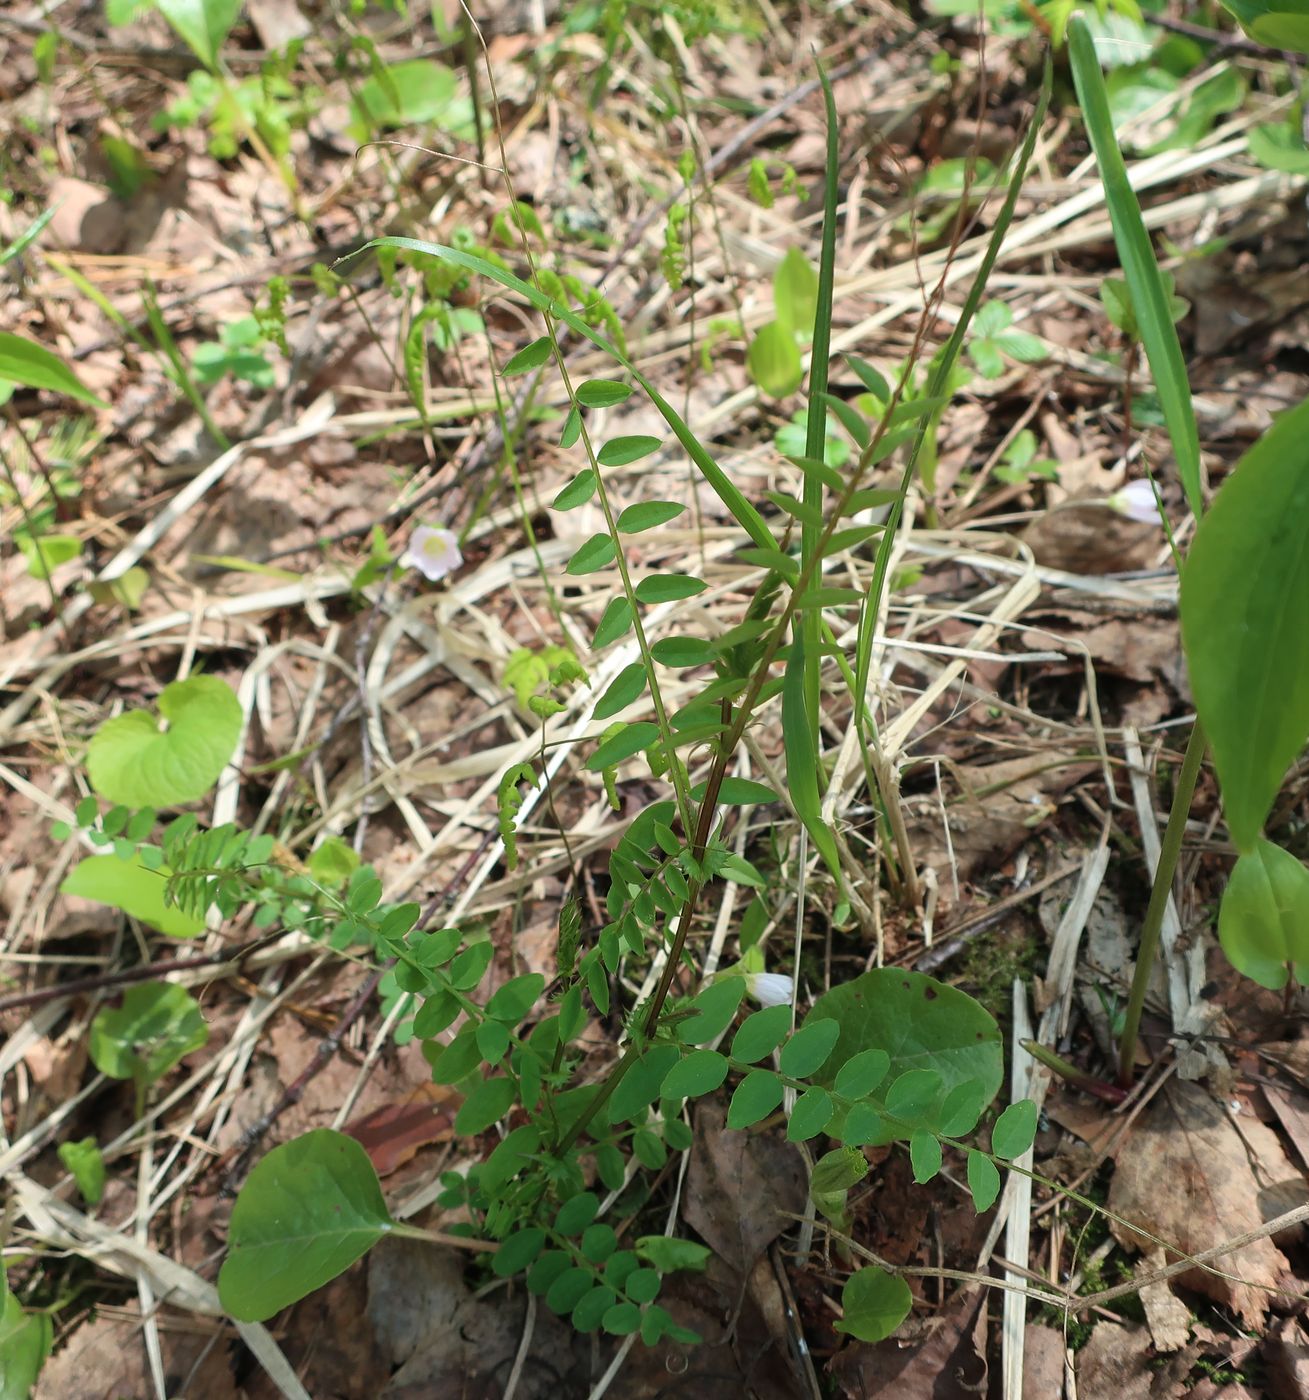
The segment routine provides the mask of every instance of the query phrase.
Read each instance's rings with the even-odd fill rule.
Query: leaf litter
[[[79,973],[119,967],[137,932],[58,896],[53,852],[29,839],[72,799],[51,757],[114,710],[155,698],[183,655],[234,675],[258,667],[252,760],[277,763],[298,745],[285,723],[315,694],[303,739],[317,747],[293,781],[301,799],[320,799],[324,828],[347,831],[367,807],[366,856],[397,855],[389,881],[437,886],[476,856],[494,817],[483,785],[534,733],[501,704],[504,654],[553,630],[550,604],[525,550],[504,544],[505,512],[474,528],[467,584],[438,600],[393,589],[379,606],[391,649],[368,691],[387,747],[371,774],[354,736],[321,721],[352,704],[354,653],[377,639],[342,603],[367,527],[409,525],[397,478],[430,470],[429,449],[393,430],[412,416],[393,368],[361,320],[394,332],[400,312],[380,282],[295,319],[296,370],[269,399],[228,380],[207,401],[215,428],[235,440],[288,429],[281,446],[247,454],[173,518],[160,506],[214,457],[209,431],[171,405],[168,373],[124,347],[62,269],[89,277],[124,316],[138,318],[140,267],[163,287],[169,320],[189,352],[241,313],[274,270],[306,271],[322,252],[293,220],[287,190],[252,158],[216,160],[195,131],[166,138],[174,163],[125,199],[78,159],[84,136],[61,123],[49,181],[34,153],[20,201],[58,203],[52,259],[27,265],[50,325],[64,325],[86,381],[119,405],[113,445],[76,506],[87,557],[53,578],[59,589],[101,567],[142,525],[162,524],[142,551],[156,579],[138,615],[82,610],[76,666],[48,671],[66,643],[47,594],[16,553],[1,561],[6,764],[0,842],[8,951],[49,985],[71,959]],[[1030,261],[1032,328],[1070,351],[1051,381],[1024,370],[971,392],[946,421],[940,490],[971,493],[976,444],[991,453],[1038,396],[1044,451],[1064,464],[1062,484],[1023,483],[948,542],[970,560],[943,570],[927,531],[908,530],[880,696],[911,814],[910,845],[940,891],[938,938],[1093,840],[1096,820],[1122,800],[1100,777],[1121,756],[1116,727],[1170,720],[1184,705],[1159,532],[1122,519],[1105,503],[1127,464],[1111,461],[1117,405],[1094,376],[1114,335]],[[730,1364],[691,1376],[738,1393],[802,1393],[803,1376],[780,1365],[797,1332],[823,1341],[818,1363],[853,1394],[885,1381],[868,1348],[831,1333],[829,1257],[789,1258],[801,1314],[790,1318],[770,1266],[805,1207],[799,1155],[773,1132],[724,1133],[720,1106],[702,1102],[679,1217],[716,1250],[709,1272],[680,1282],[679,1314],[708,1335],[736,1335]],[[596,1382],[594,1359],[544,1309],[470,1293],[460,1257],[396,1240],[366,1266],[370,1329],[363,1327],[362,1270],[295,1308],[278,1338],[318,1394],[388,1393],[480,1376],[505,1385],[529,1330],[519,1396]],[[1287,1209],[1280,1187],[1301,1177],[1272,1128],[1194,1085],[1170,1082],[1115,1147],[1110,1206],[1188,1254],[1207,1250]],[[349,1002],[348,972],[287,983],[305,949],[288,945],[249,970],[256,980],[209,985],[207,1008],[232,1034],[215,1035],[192,1088],[162,1120],[195,1154],[171,1158],[176,1201],[206,1223],[189,1238],[159,1211],[147,1223],[147,1251],[179,1248],[199,1271],[224,1230],[203,1163],[231,1147],[312,1061],[319,1025],[287,1012],[253,1021],[243,1011],[288,993],[334,1013]],[[905,247],[877,239],[881,205],[907,206],[905,178],[979,138],[930,65],[935,39],[919,35],[837,83],[841,106],[875,133],[867,180],[876,209],[852,203],[840,329],[889,363],[907,350],[907,327],[883,311],[915,279]],[[349,1112],[349,1127],[405,1192],[444,1161],[449,1116],[417,1053],[380,1048],[375,1017],[313,1081],[268,1142]],[[1180,1393],[1185,1377],[1154,1367],[1159,1350],[1187,1357],[1173,1287],[1209,1297],[1252,1326],[1266,1323],[1271,1289],[1298,1290],[1295,1246],[1263,1238],[1218,1263],[1240,1281],[1199,1270],[1144,1290],[1150,1329],[1099,1320],[1078,1357],[1084,1394]],[[1265,423],[1269,403],[1300,397],[1306,385],[1292,356],[1251,381],[1205,357],[1273,328],[1299,310],[1292,267],[1261,278],[1256,318],[1230,312],[1251,285],[1241,251],[1191,263],[1212,280],[1191,289],[1202,394],[1222,454]],[[594,901],[597,852],[620,828],[596,793],[566,819],[583,855],[576,873],[548,821],[524,834],[551,872],[529,884],[497,871],[471,900],[498,944],[488,987],[526,966],[551,973],[556,904],[575,883]],[[323,247],[343,252],[396,215],[409,184],[431,195],[448,177],[409,152],[391,187],[385,162],[353,165],[341,121],[325,106],[293,159]],[[652,132],[635,103],[602,128],[611,161],[591,188],[569,189],[563,155],[596,139],[573,94],[553,89],[549,124],[510,132],[511,166],[541,173],[538,205],[627,218]],[[2,1012],[38,1098],[5,1067],[5,1142],[44,1184],[57,1180],[45,1114],[74,1099],[86,1068],[68,1047],[94,1007],[76,1002],[72,1030]],[[945,1196],[920,1209],[902,1157],[874,1149],[878,1191],[854,1200],[864,1244],[908,1266],[973,1268],[980,1250]],[[87,1373],[130,1394],[151,1386],[138,1300],[126,1291],[73,1318],[42,1380],[43,1394],[78,1395]],[[787,416],[759,399],[734,359],[693,377],[694,419],[739,448],[733,467],[755,490],[784,470],[770,439]],[[733,204],[723,253],[705,240],[698,272],[725,307],[728,286],[768,298],[769,258],[810,235],[802,200],[786,195],[771,212]],[[987,1314],[963,1291],[942,1302],[938,1326],[906,1335],[904,1385],[984,1384]],[[218,1397],[232,1389],[231,1335],[168,1294],[156,1328],[170,1386]],[[726,38],[690,71],[707,95],[734,94],[752,105],[784,95],[792,51],[776,33]],[[716,497],[697,496],[708,536],[651,531],[644,563],[677,571],[702,552],[717,592],[694,619],[713,630],[746,577],[711,534],[722,520]],[[449,356],[430,364],[443,446],[472,435],[484,349],[465,341],[462,379]],[[492,45],[504,93],[525,112],[536,99],[526,56],[540,45],[539,21],[506,10]],[[169,31],[156,18],[116,34],[133,63],[111,70],[123,110],[143,109]],[[1045,256],[1101,267],[1104,233],[1059,184]],[[806,179],[822,164],[818,108],[799,103],[776,128]],[[1299,1385],[1305,1346],[1296,1318],[1269,1325],[1268,1370],[1285,1388]],[[829,943],[822,970],[806,969],[806,995],[854,975],[877,950]],[[921,952],[921,923],[879,907],[880,954],[890,961]],[[663,1394],[668,1352],[627,1358],[625,1394]],[[1081,1001],[1112,1009],[1124,963],[1084,963]],[[693,335],[679,312],[644,326],[649,356],[678,356]],[[260,3],[249,12],[259,44],[304,27],[296,6]],[[124,1104],[100,1091],[66,1125],[118,1132]],[[1253,219],[1248,238],[1287,248],[1276,213],[1234,204],[1215,217]],[[1158,213],[1179,228],[1192,184],[1164,168]],[[134,1211],[126,1151],[104,1209],[118,1228]],[[738,119],[706,105],[697,118],[708,150],[732,138]],[[21,29],[4,50],[31,99],[39,95]],[[605,579],[563,603],[572,626],[594,613]],[[457,186],[458,218],[485,213],[487,197],[473,179]],[[1205,838],[1197,838],[1193,906],[1213,884]],[[217,568],[196,554],[289,570],[290,579]],[[842,797],[867,850],[874,821],[853,790]],[[544,499],[565,467],[545,448],[535,484]],[[503,345],[519,338],[519,324],[492,306],[485,314]],[[1081,1129],[1100,1147],[1098,1102],[1078,1099]],[[274,790],[245,776],[240,800],[253,815]],[[1290,1101],[1268,1094],[1278,1125],[1299,1145]],[[318,395],[323,408],[307,438],[288,433]],[[447,505],[482,488],[446,471]],[[1137,874],[1123,873],[1120,910],[1141,898]],[[859,28],[840,42],[867,59],[873,37]],[[984,124],[1002,158],[1011,116]],[[679,473],[661,464],[662,494],[678,499]],[[617,1028],[597,1022],[591,1043],[603,1052]],[[775,724],[758,736],[765,755],[781,751]],[[16,210],[4,205],[0,233],[18,236]],[[21,1227],[35,1245],[42,1241],[39,1212]],[[1053,1346],[1041,1374],[1063,1382]],[[1286,1063],[1299,1063],[1301,1041],[1281,1042]],[[419,673],[393,689],[389,665]],[[1065,1049],[1088,1056],[1080,1024]],[[1123,1245],[1153,1244],[1115,1226]],[[74,1242],[94,1258],[94,1230]],[[629,305],[644,284],[624,276]],[[6,534],[19,516],[4,499]]]

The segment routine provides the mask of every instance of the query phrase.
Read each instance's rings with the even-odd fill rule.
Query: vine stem
[[[1150,898],[1142,928],[1139,949],[1119,1047],[1119,1080],[1125,1087],[1132,1084],[1139,1029],[1147,988],[1157,955],[1163,918],[1180,854],[1186,821],[1189,814],[1206,744],[1202,727],[1198,720],[1193,725],[1178,777],[1164,834]]]

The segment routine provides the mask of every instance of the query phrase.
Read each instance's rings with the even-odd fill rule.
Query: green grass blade
[[[815,847],[823,857],[840,889],[844,887],[839,855],[833,835],[822,816],[818,774],[818,756],[811,739],[810,717],[807,711],[805,688],[806,660],[802,629],[798,626],[785,671],[782,694],[783,733],[787,764],[787,784],[793,807],[803,823]]]
[[[999,211],[985,253],[970,286],[953,333],[936,359],[923,398],[933,402],[944,397],[949,377],[959,357],[967,331],[978,308],[1013,215],[1049,102],[1053,73],[1048,55],[1041,87],[1027,133],[1007,186],[1005,200]],[[863,604],[856,650],[856,680],[855,701],[857,722],[868,723],[866,697],[876,622],[890,566],[891,555],[905,500],[929,434],[934,434],[933,415],[919,420],[919,427],[879,545],[872,584]]]
[[[1100,171],[1117,249],[1130,293],[1142,341],[1153,376],[1189,506],[1198,519],[1203,512],[1198,434],[1186,368],[1172,315],[1170,302],[1114,130],[1107,92],[1091,34],[1080,16],[1074,16],[1070,25],[1070,61],[1083,119]]]
[[[812,460],[823,460],[826,437],[826,396],[828,387],[831,325],[834,284],[839,161],[839,128],[834,96],[821,62],[816,65],[824,96],[826,127],[826,155],[824,175],[824,203],[817,303],[812,340],[807,407],[806,456]],[[806,660],[805,697],[812,746],[817,753],[820,741],[821,667],[821,610],[808,608],[802,618]],[[817,550],[822,529],[823,484],[817,473],[805,473],[803,487],[803,502],[815,518],[802,521],[801,542],[802,567],[808,564]]]
[[[546,312],[613,358],[633,377],[650,399],[699,470],[733,516],[757,547],[776,550],[776,543],[766,523],[695,436],[687,424],[621,350],[592,329],[576,312],[505,269],[474,255],[436,243],[396,236],[387,236],[369,241],[362,248],[338,261],[338,265],[372,248],[391,247],[437,258],[485,277],[522,297],[539,310]]]

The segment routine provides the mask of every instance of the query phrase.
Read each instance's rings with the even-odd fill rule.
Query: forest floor
[[[943,289],[926,348],[947,337],[1033,109],[1047,40],[1022,5],[998,5],[983,43],[975,18],[909,17],[885,4],[750,6],[688,41],[703,7],[495,5],[471,51],[457,39],[459,13],[250,0],[222,52],[227,96],[149,4],[113,28],[95,3],[0,13],[1,325],[56,349],[106,407],[88,410],[24,388],[7,401],[0,437],[0,1168],[9,1287],[54,1330],[37,1397],[274,1396],[295,1378],[309,1396],[565,1396],[1228,1397],[1309,1395],[1309,1254],[1297,1229],[1163,1282],[1164,1253],[1047,1186],[1018,1183],[979,1218],[955,1172],[918,1187],[904,1151],[869,1148],[873,1171],[850,1196],[855,1240],[912,1284],[916,1309],[893,1339],[872,1346],[834,1331],[844,1262],[822,1238],[796,1252],[804,1164],[780,1128],[728,1134],[719,1096],[698,1101],[686,1168],[653,1174],[624,1216],[634,1234],[673,1225],[713,1247],[712,1267],[669,1286],[704,1346],[647,1348],[574,1333],[518,1289],[474,1287],[461,1254],[393,1241],[276,1320],[257,1356],[214,1305],[235,1164],[257,1126],[260,1153],[312,1127],[341,1127],[366,1146],[389,1200],[439,1226],[432,1183],[482,1148],[453,1135],[454,1091],[433,1083],[418,1041],[396,1044],[394,987],[374,997],[368,968],[291,932],[270,941],[238,919],[183,944],[61,887],[85,845],[50,835],[87,793],[80,755],[101,722],[199,670],[230,682],[246,716],[239,746],[201,815],[273,833],[292,859],[335,835],[376,868],[388,892],[489,930],[496,950],[482,992],[527,969],[553,977],[561,906],[575,895],[595,928],[615,837],[663,788],[639,761],[620,768],[617,811],[580,750],[615,657],[588,642],[615,586],[611,569],[565,578],[563,563],[603,522],[594,503],[565,515],[545,509],[579,464],[557,441],[568,398],[551,372],[528,400],[495,370],[540,331],[522,304],[477,281],[436,289],[370,258],[332,264],[385,232],[520,253],[504,222],[510,192],[534,211],[541,259],[604,293],[634,360],[676,406],[751,502],[791,490],[800,395],[761,391],[746,346],[775,313],[774,274],[792,248],[818,264],[826,128],[812,54],[831,72],[840,121],[833,392],[858,394],[847,350],[891,375],[914,347],[925,303]],[[784,805],[736,808],[731,838],[769,878],[702,911],[690,943],[707,974],[754,946],[798,983],[800,1006],[872,965],[915,967],[978,997],[1005,1030],[1013,1094],[1042,1102],[1035,1169],[1194,1255],[1251,1230],[1309,1197],[1309,1051],[1300,1004],[1240,979],[1216,947],[1213,912],[1231,861],[1211,773],[1201,776],[1130,1096],[1113,1094],[1113,1036],[1190,716],[1170,540],[1130,485],[1153,473],[1178,545],[1194,531],[1144,365],[1100,297],[1118,255],[1065,67],[1056,59],[1054,98],[937,444],[936,480],[911,495],[873,660],[883,761],[894,774],[917,889],[886,869],[844,692],[834,682],[824,720],[832,815],[863,884],[850,918]],[[1211,485],[1309,384],[1304,165],[1268,168],[1269,131],[1295,146],[1297,99],[1280,56],[1112,16],[1123,142],[1158,249],[1188,307],[1179,323]],[[632,537],[638,564],[709,583],[652,620],[650,638],[726,631],[762,571],[737,557],[741,532],[677,451],[612,470],[614,508],[657,496],[693,507],[680,521]],[[143,966],[195,992],[210,1034],[142,1103],[88,1061],[89,1025]],[[564,644],[593,676],[551,729],[552,802],[525,815],[516,870],[498,844],[496,790],[504,770],[539,757],[542,731],[512,690],[514,655]],[[395,563],[420,525],[457,531],[462,560],[436,582]],[[76,1191],[56,1148],[92,1137],[108,1174],[94,1209]],[[740,772],[766,775],[784,751],[775,707],[751,731]],[[74,544],[45,576],[15,541],[37,518]],[[1297,854],[1306,845],[1302,774],[1293,774],[1272,825]],[[1018,1045],[1032,1035],[1084,1070],[1093,1092],[1050,1078]],[[604,411],[610,436],[665,432],[636,398]],[[618,1008],[585,1031],[596,1074],[612,1060],[624,1025]],[[1148,1283],[1071,1316],[1039,1292],[1092,1294]],[[873,554],[852,548],[838,582],[867,588]],[[694,667],[669,673],[669,703],[684,703],[703,681]],[[603,355],[573,345],[572,376],[604,374]],[[633,961],[617,982],[629,1006],[649,968]]]

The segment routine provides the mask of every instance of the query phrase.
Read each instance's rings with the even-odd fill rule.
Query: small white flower
[[[1143,524],[1163,525],[1163,518],[1159,510],[1153,486],[1149,480],[1133,480],[1110,498],[1109,503],[1115,510],[1133,520]]]
[[[790,1004],[793,994],[793,979],[783,973],[746,973],[747,993],[765,1007]]]
[[[398,561],[402,567],[416,569],[432,582],[445,577],[463,563],[456,535],[446,528],[420,525],[413,531],[407,549]]]

